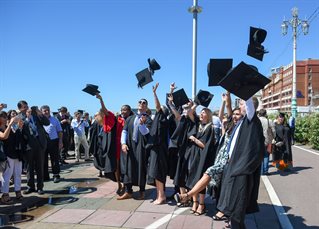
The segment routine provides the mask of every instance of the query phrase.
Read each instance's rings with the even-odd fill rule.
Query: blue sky
[[[187,94],[191,97],[192,47],[192,16],[187,10],[194,2],[191,0],[42,0],[0,0],[0,101],[8,104],[9,108],[15,108],[18,100],[25,99],[31,105],[49,104],[54,112],[61,105],[67,106],[71,112],[81,108],[91,113],[99,109],[98,99],[81,91],[87,82],[99,85],[107,107],[111,110],[118,112],[122,104],[129,104],[134,108],[141,97],[149,99],[150,107],[154,108],[152,85],[159,81],[158,93],[161,103],[165,102],[165,94],[169,89],[169,84],[174,81],[179,88],[184,88]],[[269,75],[270,68],[288,64],[292,61],[292,32],[290,27],[287,36],[281,36],[280,26],[284,17],[291,19],[291,8],[298,6],[300,19],[308,18],[319,6],[318,0],[210,0],[199,0],[199,4],[204,10],[198,17],[198,56],[197,89],[210,90],[215,96],[209,108],[215,109],[219,107],[223,89],[219,87],[208,87],[207,64],[210,58],[233,58],[235,66],[241,61],[254,65],[265,75]],[[309,35],[299,35],[297,47],[297,59],[319,58],[319,15],[311,21]],[[260,27],[269,31],[263,46],[269,51],[261,62],[246,55],[249,36],[249,26]],[[154,74],[154,83],[146,86],[142,89],[138,89],[135,74],[147,66],[147,61],[149,57],[157,60],[163,68]]]

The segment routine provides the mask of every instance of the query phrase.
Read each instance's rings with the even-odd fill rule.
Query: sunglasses
[[[146,105],[147,104],[146,101],[142,100],[137,103],[142,104]]]

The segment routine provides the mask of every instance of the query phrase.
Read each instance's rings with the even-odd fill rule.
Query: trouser
[[[269,167],[269,153],[267,151],[267,146],[265,146],[264,155],[261,168],[261,174],[263,174],[268,173]]]
[[[27,184],[29,188],[34,189],[35,189],[34,169],[35,171],[36,169],[37,179],[37,187],[38,191],[43,189],[43,182],[44,164],[44,160],[45,148],[43,148],[38,144],[30,150],[26,151],[27,161]]]
[[[48,140],[47,144],[47,148],[45,152],[44,163],[44,177],[45,179],[49,179],[48,162],[48,156],[50,156],[51,165],[53,176],[54,177],[60,177],[59,175],[60,171],[60,167],[59,160],[60,162],[59,151],[59,139],[55,139],[53,140]]]
[[[81,136],[76,135],[74,136],[75,150],[75,154],[76,160],[79,160],[80,158],[80,154],[79,149],[81,144],[84,148],[85,152],[85,159],[89,159],[89,148],[87,140],[85,135],[84,134]]]
[[[67,158],[69,146],[70,145],[69,136],[64,134],[63,137],[63,147],[60,151],[60,160],[63,161]]]
[[[14,180],[14,190],[16,191],[20,191],[21,189],[21,183],[22,165],[22,161],[19,161],[19,159],[13,159],[9,157],[7,157],[7,160],[8,164],[6,169],[3,174],[3,180],[1,188],[1,192],[4,193],[9,193],[10,179],[12,176],[13,174]]]

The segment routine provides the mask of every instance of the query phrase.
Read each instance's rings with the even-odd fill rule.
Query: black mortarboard
[[[194,100],[194,101],[197,105],[201,105],[205,107],[208,107],[214,95],[212,94],[208,91],[200,90],[196,96]]]
[[[253,96],[256,92],[265,87],[271,80],[270,80],[258,72],[257,68],[253,66],[245,64],[243,61],[234,68],[221,80],[220,85],[228,91],[232,93],[242,99],[246,100]]]
[[[148,58],[147,62],[148,60],[149,67],[144,69],[136,74],[136,75],[138,82],[138,87],[142,88],[144,86],[149,83],[153,81],[152,75],[153,75],[155,71],[160,69],[161,68],[160,66],[155,59],[152,59]]]
[[[94,96],[98,93],[100,93],[99,89],[98,91],[98,86],[96,85],[91,84],[87,84],[86,87],[81,91],[83,91],[93,96]]]
[[[81,113],[83,116],[84,110],[77,110],[77,112]]]
[[[250,28],[249,43],[248,47],[247,54],[248,55],[252,57],[261,61],[262,61],[263,57],[265,53],[268,53],[268,51],[265,51],[264,46],[261,45],[264,41],[267,35],[267,31],[263,29],[251,27]]]
[[[149,68],[153,75],[154,73],[154,71],[159,70],[161,67],[160,66],[155,59],[152,59],[148,58]]]
[[[223,79],[227,74],[232,67],[232,64],[233,60],[231,59],[210,59],[210,62],[208,63],[207,70],[208,77],[209,79],[208,86],[218,86],[221,79]]]
[[[189,101],[189,99],[186,94],[184,90],[185,89],[182,89],[178,90],[173,93],[172,92],[173,97],[173,101],[175,105],[175,107],[179,107],[183,105],[188,103]]]
[[[152,75],[148,68],[146,68],[136,74],[136,77],[138,81],[138,87],[142,88],[144,86],[149,83],[153,81]]]

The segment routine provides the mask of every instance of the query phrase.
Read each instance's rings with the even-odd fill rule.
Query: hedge
[[[313,114],[306,116],[302,117],[298,116],[296,120],[295,139],[298,142],[304,144],[310,144],[313,148],[318,150],[319,148],[319,114],[317,113],[318,114]]]

